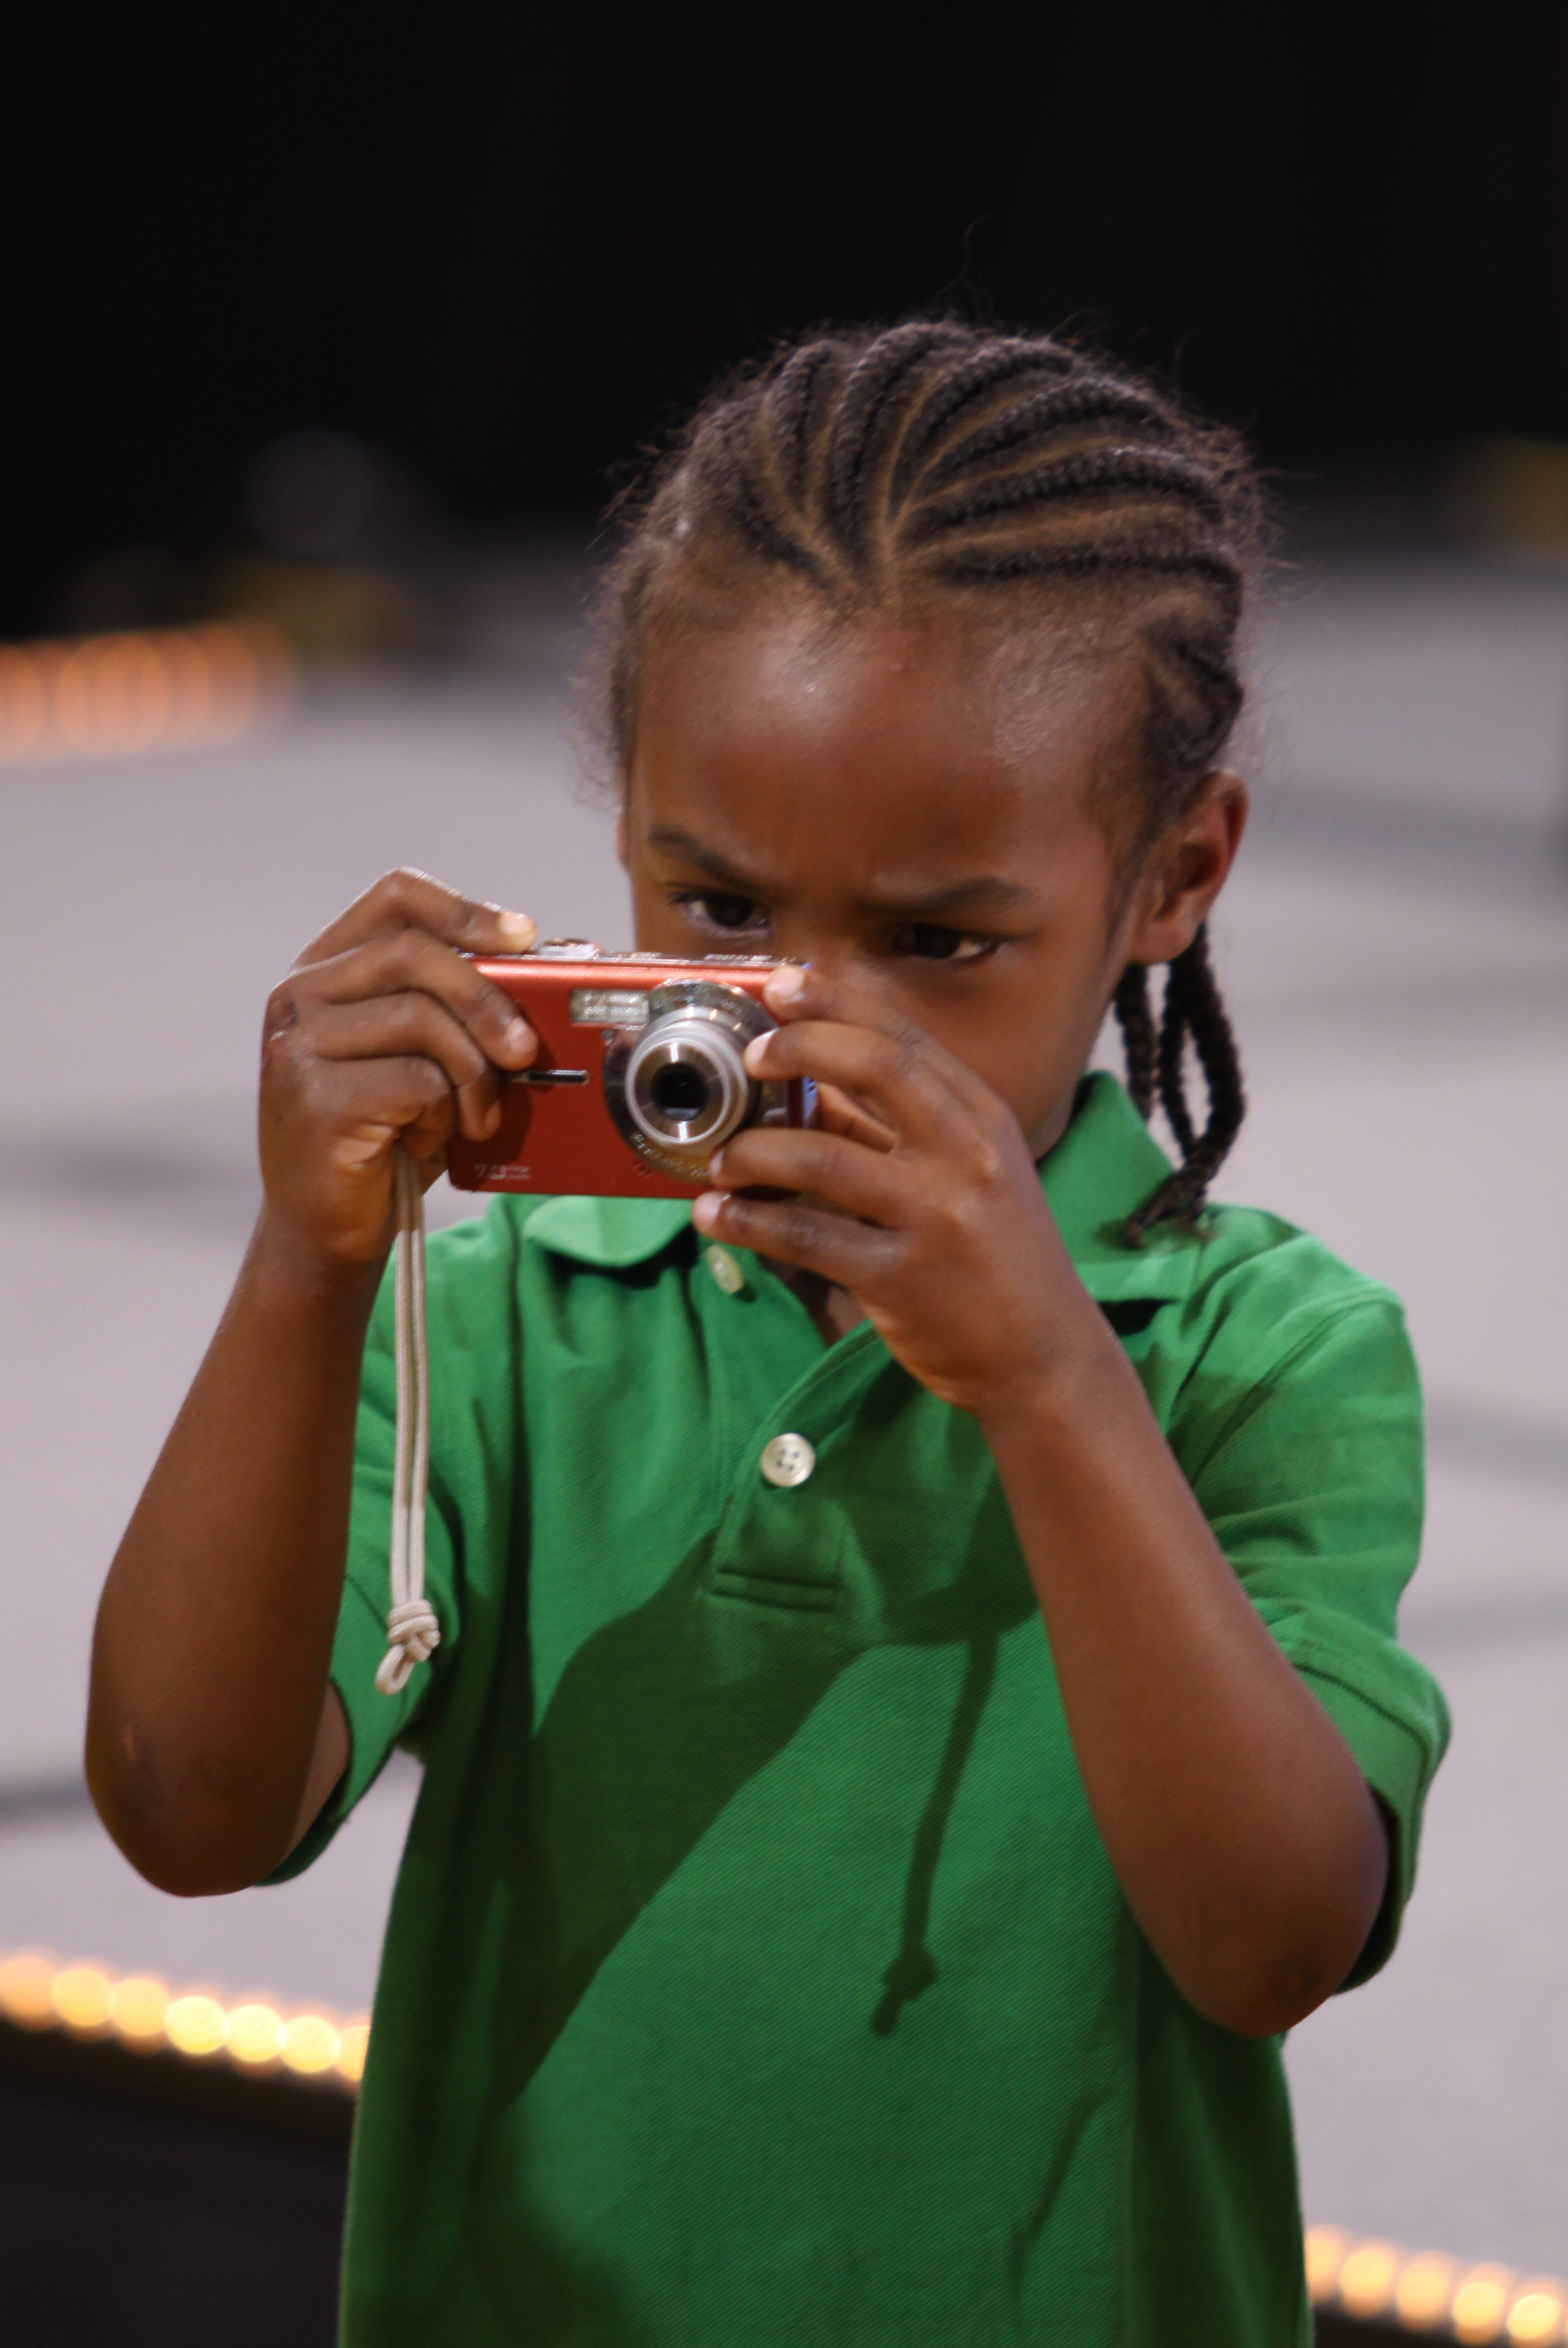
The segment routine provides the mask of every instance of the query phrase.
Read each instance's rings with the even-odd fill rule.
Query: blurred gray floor
[[[1296,1218],[1405,1294],[1430,1393],[1433,1468],[1429,1551],[1404,1619],[1453,1699],[1457,1738],[1432,1805],[1420,1886],[1398,1960],[1383,1979],[1311,2020],[1290,2047],[1311,2216],[1518,2264],[1568,2269],[1568,1240],[1562,1206],[1568,1129],[1568,577],[1460,561],[1337,562],[1276,596],[1260,633],[1249,761],[1260,779],[1258,819],[1215,929],[1245,1052],[1254,1111],[1223,1189]],[[287,1890],[181,1904],[139,1884],[81,1803],[77,1756],[87,1643],[102,1569],[223,1301],[254,1205],[250,1091],[264,993],[311,932],[388,863],[409,861],[538,914],[545,931],[625,938],[607,819],[571,795],[575,764],[562,697],[540,668],[319,686],[275,730],[220,754],[1,772],[0,977],[8,1014],[0,1035],[0,1435],[8,1501],[0,1591],[0,1939],[292,1997],[365,2003],[415,1770],[390,1773],[323,1864]]]

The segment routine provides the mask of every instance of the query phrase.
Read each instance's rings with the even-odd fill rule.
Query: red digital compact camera
[[[464,1189],[610,1196],[683,1197],[703,1187],[712,1153],[738,1130],[764,1121],[802,1126],[811,1122],[815,1088],[807,1082],[760,1084],[743,1064],[747,1043],[777,1025],[762,1003],[762,989],[777,963],[764,957],[716,956],[688,962],[661,955],[612,953],[576,941],[549,941],[528,955],[476,958],[479,971],[514,1001],[540,1040],[534,1065],[503,1079],[500,1126],[483,1142],[453,1138],[446,1167],[452,1185]]]

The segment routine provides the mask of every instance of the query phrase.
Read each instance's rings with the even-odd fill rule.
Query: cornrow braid
[[[867,534],[874,515],[867,493],[878,466],[904,420],[897,396],[899,388],[949,336],[949,331],[938,325],[916,323],[882,335],[857,361],[845,383],[825,484],[825,510],[863,566],[870,556]]]
[[[1113,998],[1126,1045],[1130,1092],[1146,1117],[1153,1107],[1150,1060],[1154,1064],[1161,1102],[1182,1152],[1182,1163],[1124,1224],[1126,1237],[1138,1242],[1154,1222],[1168,1219],[1192,1220],[1202,1203],[1210,1182],[1235,1141],[1245,1115],[1245,1093],[1238,1051],[1210,963],[1205,928],[1201,926],[1191,945],[1169,964],[1163,1015],[1155,1045],[1143,971],[1132,983],[1129,966]],[[1184,1062],[1189,1043],[1198,1057],[1208,1097],[1208,1114],[1202,1132],[1196,1131],[1184,1088]]]
[[[1255,477],[1235,436],[1197,423],[1171,394],[1054,336],[989,330],[948,318],[913,318],[886,328],[825,329],[804,337],[718,386],[615,511],[623,537],[602,589],[599,684],[612,763],[630,771],[649,623],[698,585],[729,595],[772,580],[846,618],[868,609],[924,608],[933,596],[1011,601],[1052,612],[1085,594],[1128,623],[1144,688],[1143,748],[1126,860],[1132,868],[1186,809],[1221,759],[1244,702],[1236,641],[1258,524]],[[1171,965],[1157,1028],[1143,970],[1129,968],[1114,991],[1132,1098],[1146,1118],[1162,1105],[1182,1161],[1127,1225],[1137,1240],[1157,1220],[1194,1217],[1239,1127],[1245,1103],[1236,1050],[1201,933]],[[1190,1056],[1202,1070],[1208,1103],[1201,1129],[1184,1087]]]
[[[931,385],[923,408],[914,415],[902,441],[891,484],[895,499],[902,499],[932,449],[973,405],[1023,377],[1058,377],[1073,372],[1073,355],[1063,345],[1044,337],[970,337],[966,353],[946,376]]]
[[[910,543],[921,544],[950,535],[956,524],[966,528],[1000,518],[1019,516],[1034,508],[1070,505],[1100,492],[1108,503],[1137,503],[1170,499],[1200,515],[1212,526],[1223,523],[1223,506],[1200,469],[1175,453],[1152,452],[1115,446],[1055,457],[1034,468],[1016,469],[979,485],[961,484],[920,510],[905,527]]]
[[[994,419],[950,443],[942,458],[926,468],[923,479],[927,491],[963,473],[983,458],[1002,456],[1035,441],[1043,434],[1067,426],[1115,421],[1148,438],[1160,441],[1170,428],[1156,400],[1131,386],[1101,377],[1050,386],[1023,397]]]
[[[794,352],[778,370],[767,392],[767,421],[769,437],[786,497],[796,510],[805,510],[818,405],[831,393],[842,373],[842,355],[829,343],[818,342]]]
[[[1112,1000],[1122,1037],[1127,1089],[1132,1101],[1147,1122],[1155,1106],[1158,1079],[1157,1035],[1149,999],[1147,965],[1131,963],[1124,970]]]

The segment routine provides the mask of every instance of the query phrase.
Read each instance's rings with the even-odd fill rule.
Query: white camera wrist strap
[[[428,1476],[428,1361],[425,1289],[425,1230],[423,1188],[417,1165],[399,1145],[393,1152],[395,1214],[394,1282],[395,1421],[390,1559],[391,1607],[387,1618],[388,1650],[376,1673],[376,1687],[386,1696],[395,1695],[405,1687],[415,1665],[427,1660],[440,1641],[440,1622],[424,1592],[425,1508]]]

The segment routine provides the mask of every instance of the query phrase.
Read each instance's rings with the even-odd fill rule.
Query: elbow
[[[1380,1902],[1359,1900],[1326,1904],[1314,1917],[1299,1920],[1297,1930],[1264,1933],[1248,1947],[1232,1942],[1223,1961],[1190,1965],[1190,1978],[1176,1981],[1189,2003],[1215,2025],[1245,2037],[1275,2037],[1298,2025],[1341,1988],[1359,1959],[1377,1920]]]
[[[274,1831],[272,1820],[257,1815],[238,1788],[201,1784],[202,1772],[176,1772],[128,1724],[120,1735],[107,1740],[90,1725],[85,1756],[87,1785],[102,1824],[129,1865],[155,1889],[178,1898],[210,1897],[252,1887],[282,1861],[289,1846],[287,1828]]]
[[[1255,1906],[1241,1917],[1231,1915],[1229,1931],[1194,1934],[1171,1973],[1190,2004],[1216,2026],[1245,2037],[1275,2037],[1298,2025],[1341,1988],[1357,1965],[1378,1921],[1384,1898],[1386,1869],[1368,1869],[1357,1880],[1322,1887],[1310,1903],[1295,1899],[1271,1914]]]
[[[1251,1976],[1194,1984],[1184,1991],[1188,2000],[1208,2021],[1235,2035],[1251,2038],[1277,2037],[1303,2022],[1340,1988],[1355,1960],[1324,1962],[1307,1957],[1259,1968]]]
[[[1318,1856],[1317,1863],[1294,1869],[1288,1886],[1276,1879],[1270,1897],[1251,1896],[1226,1902],[1224,1914],[1196,1919],[1188,1947],[1190,1979],[1176,1978],[1184,1996],[1206,2019],[1236,2034],[1250,2037],[1276,2036],[1296,2026],[1343,1987],[1367,1948],[1383,1909],[1391,1877],[1391,1847],[1375,1797],[1361,1785],[1362,1802],[1353,1819],[1354,1829]]]
[[[252,1888],[268,1875],[286,1853],[251,1857],[226,1845],[206,1848],[198,1843],[170,1844],[149,1838],[125,1837],[110,1827],[111,1837],[134,1869],[153,1888],[171,1897],[190,1900],[220,1896]]]

